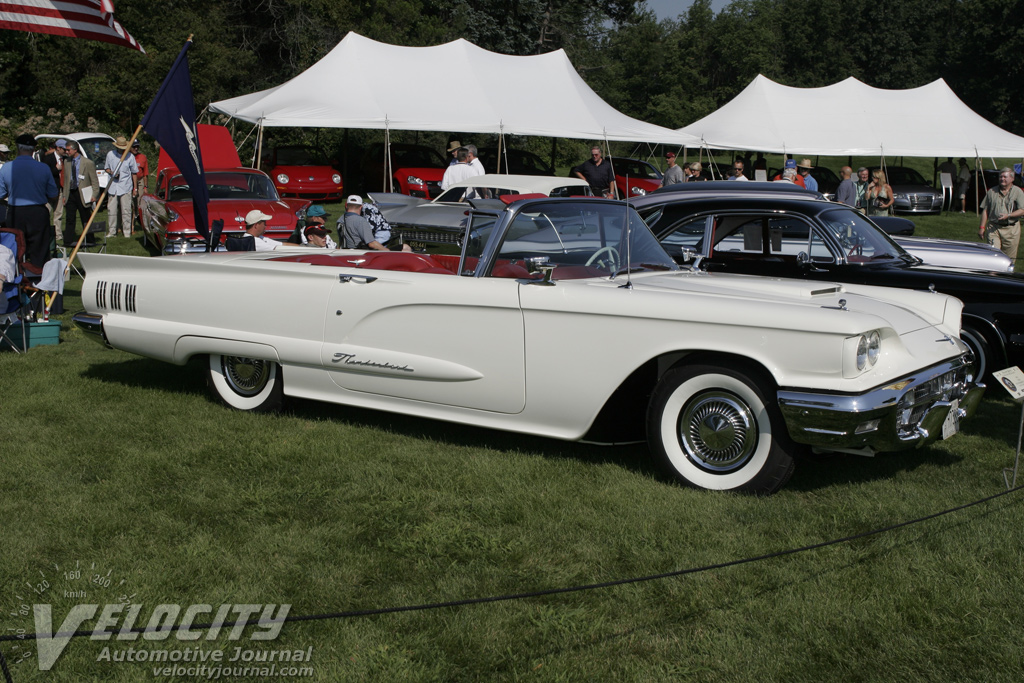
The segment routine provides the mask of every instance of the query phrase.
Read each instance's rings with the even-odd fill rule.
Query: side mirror
[[[802,251],[797,254],[796,259],[798,265],[802,267],[810,266],[811,261],[809,256],[806,252]]]
[[[524,259],[526,269],[530,273],[543,273],[543,277],[540,281],[536,281],[537,284],[546,285],[553,285],[551,278],[553,271],[557,266],[556,264],[550,264],[548,256],[537,256]]]

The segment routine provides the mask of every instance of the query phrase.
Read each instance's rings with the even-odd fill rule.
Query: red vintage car
[[[340,199],[344,195],[342,177],[335,168],[331,167],[316,147],[297,145],[277,147],[273,150],[270,161],[266,168],[279,194],[283,197],[295,197],[313,200],[327,201]]]
[[[631,158],[613,157],[607,157],[613,164],[618,194],[620,198],[643,196],[659,188],[663,178],[661,171],[654,165],[646,161]]]
[[[272,217],[268,222],[266,237],[283,240],[291,236],[311,201],[303,199],[281,199],[270,178],[257,169],[243,167],[229,132],[225,127],[199,124],[197,129],[209,193],[208,215],[211,224],[218,219],[224,220],[223,237],[240,234],[244,229],[244,216],[255,208]],[[139,220],[151,242],[164,253],[179,253],[205,251],[205,244],[195,228],[191,190],[171,159],[161,150],[157,168],[157,179],[154,193],[140,199]]]
[[[441,195],[440,183],[449,162],[434,149],[420,145],[399,143],[392,143],[390,163],[395,192],[429,200]],[[368,148],[362,159],[361,168],[364,191],[392,191],[386,183],[384,144],[376,143]]]

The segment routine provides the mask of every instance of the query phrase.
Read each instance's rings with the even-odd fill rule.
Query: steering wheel
[[[597,250],[587,261],[584,265],[590,266],[596,263],[598,267],[605,268],[612,271],[616,271],[619,269],[620,255],[616,248],[608,245]],[[608,254],[607,259],[599,257],[606,253]]]

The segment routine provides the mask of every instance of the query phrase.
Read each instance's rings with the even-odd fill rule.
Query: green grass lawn
[[[703,492],[677,487],[655,472],[643,446],[599,447],[540,439],[365,410],[294,400],[278,415],[243,414],[219,407],[206,392],[202,362],[179,367],[102,348],[68,326],[82,283],[76,278],[68,284],[61,345],[0,354],[0,520],[0,601],[5,635],[33,625],[19,610],[42,579],[57,621],[76,603],[141,602],[147,616],[157,604],[289,603],[292,616],[428,603],[563,587],[705,566],[812,544],[910,520],[1003,491],[1002,469],[1012,464],[1021,410],[996,387],[956,438],[918,451],[872,458],[837,456],[800,462],[788,486],[770,499]],[[152,664],[97,661],[109,649],[254,649],[312,649],[313,681],[1020,681],[1024,510],[1020,492],[918,525],[800,554],[646,583],[514,601],[367,617],[285,624],[277,641],[205,641],[72,641],[51,672],[38,672],[34,658],[12,665],[13,681],[135,681],[152,678]],[[954,216],[921,222],[922,232],[960,230]],[[115,237],[111,250],[143,255],[140,244]],[[26,652],[24,642],[0,644],[9,662]],[[62,576],[79,566],[85,581]]]

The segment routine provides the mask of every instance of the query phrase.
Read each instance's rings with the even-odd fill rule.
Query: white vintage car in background
[[[959,339],[961,303],[945,295],[895,289],[708,273],[675,264],[631,207],[608,199],[522,199],[499,211],[473,211],[460,255],[303,249],[284,252],[232,252],[156,258],[85,254],[84,312],[73,316],[77,325],[111,347],[180,365],[194,356],[208,357],[206,372],[214,395],[239,410],[270,410],[292,396],[570,440],[618,443],[646,438],[657,461],[677,480],[701,488],[769,493],[789,480],[797,453],[806,447],[864,454],[918,447],[952,435],[976,406],[984,387],[974,382],[966,349]],[[259,294],[234,297],[230,305],[208,295],[211,287]]]

